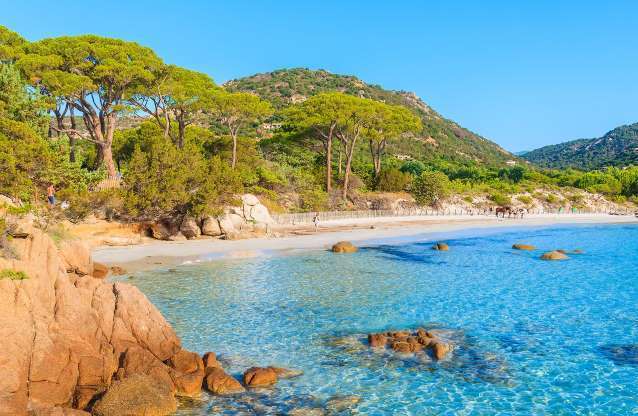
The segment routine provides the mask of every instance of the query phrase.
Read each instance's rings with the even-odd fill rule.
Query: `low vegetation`
[[[8,269],[2,269],[4,270],[0,270],[0,280],[4,279],[13,280],[23,280],[28,279],[28,278],[27,274],[21,271],[17,271]]]

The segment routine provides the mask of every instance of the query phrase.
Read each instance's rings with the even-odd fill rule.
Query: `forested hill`
[[[638,164],[638,123],[617,127],[599,138],[575,140],[555,145],[546,146],[524,154],[523,158],[541,166],[556,168],[573,167],[583,169],[595,169],[613,165],[619,167]]]
[[[301,68],[278,70],[229,81],[224,86],[231,91],[242,91],[255,93],[279,109],[304,100],[308,97],[319,93],[336,91],[358,96],[406,106],[414,110],[422,119],[424,128],[417,140],[402,143],[391,150],[398,155],[404,155],[423,160],[441,157],[445,159],[461,162],[476,162],[487,165],[502,165],[505,161],[516,158],[496,144],[476,134],[441,116],[412,92],[387,90],[377,85],[368,84],[353,76],[333,74],[324,70],[312,70]]]

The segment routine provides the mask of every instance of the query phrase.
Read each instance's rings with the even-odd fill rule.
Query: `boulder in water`
[[[208,391],[217,395],[225,395],[241,393],[245,392],[245,388],[240,383],[240,382],[233,377],[227,374],[224,370],[219,367],[209,367],[207,371],[207,375],[205,379],[205,385]]]
[[[521,244],[517,243],[512,246],[513,249],[527,251],[532,251],[536,250],[536,247],[532,245],[526,244]]]
[[[280,379],[286,379],[295,378],[300,376],[304,374],[302,370],[290,369],[278,367],[269,367],[278,375],[276,376]]]
[[[252,367],[244,372],[243,377],[243,381],[245,386],[250,387],[268,387],[277,383],[278,377],[276,372],[273,368],[269,367]]]
[[[440,251],[449,251],[449,247],[447,243],[439,242],[432,247],[433,250]]]
[[[550,252],[544,253],[541,257],[542,260],[551,260],[549,261],[566,260],[570,258],[565,254],[559,251],[552,251]]]
[[[380,347],[385,348],[387,344],[388,340],[387,336],[384,334],[379,333],[375,333],[371,334],[368,334],[368,342],[371,348],[378,348]]]
[[[348,241],[340,241],[332,246],[332,252],[337,253],[354,253],[358,251],[358,248]]]

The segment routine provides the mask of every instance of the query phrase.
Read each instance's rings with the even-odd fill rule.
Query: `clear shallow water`
[[[336,394],[360,396],[358,414],[468,415],[519,414],[638,414],[638,346],[638,295],[638,226],[615,225],[508,231],[471,238],[447,239],[451,252],[431,251],[432,239],[408,240],[391,245],[373,244],[352,255],[337,255],[324,251],[311,251],[286,255],[214,262],[138,274],[130,281],[146,293],[178,331],[186,348],[202,353],[211,350],[221,355],[231,373],[238,374],[250,365],[275,365],[304,370],[303,377],[280,382],[272,392],[259,392],[242,399],[219,399],[205,395],[181,408],[179,414],[285,414],[294,407],[314,405]],[[398,359],[394,355],[371,352],[359,341],[368,332],[420,326],[445,328],[459,346],[448,360],[437,363]],[[564,262],[538,261],[539,251],[558,248],[586,250]],[[514,242],[532,243],[542,250],[535,252],[520,252],[509,249]],[[234,405],[241,411],[227,410]]]

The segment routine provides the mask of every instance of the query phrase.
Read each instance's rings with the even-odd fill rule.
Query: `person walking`
[[[313,223],[315,228],[315,232],[317,232],[319,227],[319,214],[320,213],[316,212],[313,218]]]
[[[47,189],[47,198],[48,202],[51,207],[55,205],[56,201],[55,196],[55,189],[53,185],[54,184],[50,184]]]

